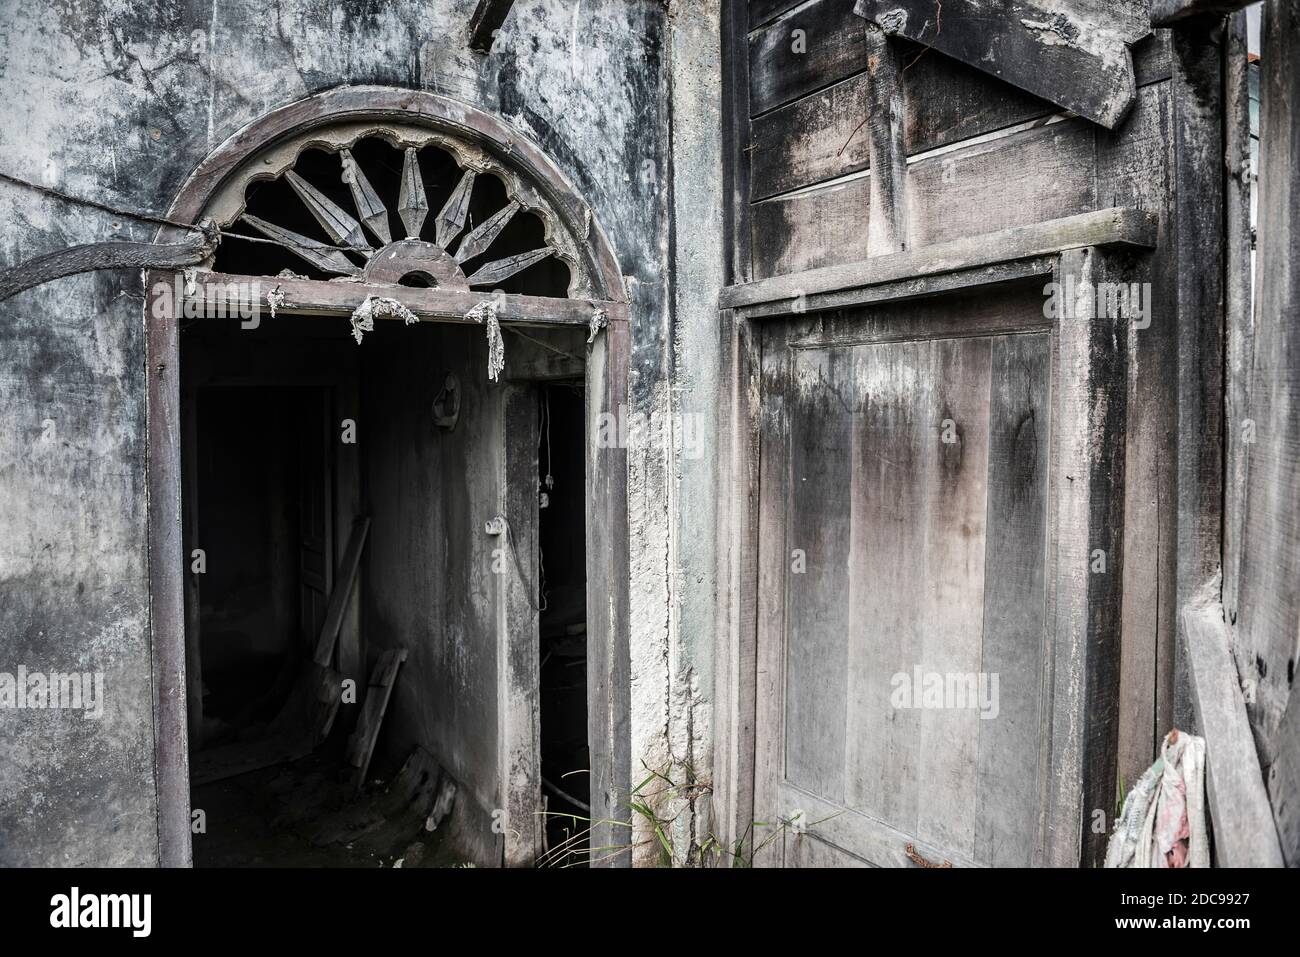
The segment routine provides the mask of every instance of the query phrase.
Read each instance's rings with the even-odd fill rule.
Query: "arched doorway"
[[[490,685],[491,774],[472,783],[507,864],[531,861],[540,839],[535,825],[542,777],[537,725],[539,577],[529,574],[538,533],[537,402],[541,382],[577,379],[585,416],[584,518],[586,689],[592,820],[621,818],[615,794],[627,789],[626,711],[628,554],[625,451],[598,446],[597,416],[616,413],[625,399],[628,355],[627,307],[618,262],[590,210],[540,149],[495,117],[443,97],[406,90],[358,87],[331,91],[279,109],[234,135],[205,160],[184,185],[167,216],[186,223],[212,219],[226,236],[212,260],[183,277],[150,275],[146,308],[149,381],[149,554],[161,856],[164,865],[187,865],[191,858],[190,760],[202,733],[202,654],[191,639],[203,614],[196,592],[199,523],[185,504],[197,494],[185,444],[200,432],[181,345],[198,328],[254,338],[286,320],[387,346],[393,356],[411,358],[404,334],[441,336],[420,346],[425,355],[486,352],[486,367],[457,366],[453,373],[463,389],[469,375],[486,411],[475,425],[475,470],[458,520],[479,530],[472,547],[457,559],[476,582],[492,634],[477,634]],[[359,518],[376,518],[375,537],[386,519],[340,508],[335,484],[330,534],[294,536],[317,541],[319,574],[305,582],[306,559],[299,555],[297,628],[307,634],[345,631],[334,619],[332,590],[348,582],[349,544]],[[368,423],[339,411],[350,386],[338,375],[323,375],[309,415],[326,409],[322,434]],[[426,432],[445,427],[459,396],[446,368],[429,366],[436,401],[423,406]],[[345,646],[331,635],[328,647],[316,642],[317,665],[355,671],[368,665],[364,643]],[[375,488],[369,502],[396,528],[399,505]],[[371,369],[366,380],[402,396],[400,383]],[[389,427],[388,449],[403,448],[404,436]],[[384,567],[399,575],[412,563],[393,558]],[[425,660],[412,673],[435,674],[437,662]],[[258,440],[268,450],[282,443],[270,432]],[[421,603],[419,587],[405,589],[407,601]]]

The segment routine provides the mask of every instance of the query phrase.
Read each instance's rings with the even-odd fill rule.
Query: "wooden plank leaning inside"
[[[305,757],[324,741],[333,726],[341,700],[342,676],[330,666],[343,614],[353,590],[370,524],[370,518],[360,518],[354,525],[330,597],[325,621],[311,660],[304,663],[296,681],[283,706],[267,727],[267,735],[252,741],[240,741],[195,753],[191,769],[191,784],[199,785]]]
[[[1206,786],[1212,828],[1216,866],[1239,867],[1283,866],[1283,858],[1248,719],[1241,684],[1228,647],[1228,635],[1217,593],[1217,582],[1181,610],[1191,675],[1191,689],[1197,724],[1207,743]]]
[[[351,775],[351,789],[354,794],[359,792],[362,788],[400,665],[407,659],[407,649],[398,648],[384,651],[379,657],[371,674],[364,707],[356,727],[348,742],[347,759],[354,769]]]

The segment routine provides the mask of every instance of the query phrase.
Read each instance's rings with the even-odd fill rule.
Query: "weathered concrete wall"
[[[549,151],[589,203],[616,248],[633,298],[632,407],[661,415],[667,409],[672,298],[668,284],[665,8],[655,0],[519,0],[489,58],[468,52],[464,35],[474,0],[376,0],[361,2],[218,0],[211,2],[74,0],[41,8],[0,0],[0,162],[4,172],[125,209],[163,213],[185,177],[213,147],[259,115],[309,94],[346,84],[381,84],[435,90],[503,115]],[[149,864],[156,859],[144,488],[145,376],[141,277],[106,273],[58,281],[0,305],[0,404],[7,418],[0,440],[0,669],[103,671],[107,698],[98,721],[67,712],[0,711],[0,863]],[[661,445],[633,464],[634,648],[667,646],[670,459]],[[0,267],[79,242],[121,237],[151,238],[154,228],[0,183]],[[658,650],[636,666],[647,682],[669,666]]]

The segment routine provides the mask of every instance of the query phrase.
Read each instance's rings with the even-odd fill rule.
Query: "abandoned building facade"
[[[1180,733],[1203,737],[1214,864],[1270,865],[1300,861],[1300,706],[1291,694],[1300,630],[1300,511],[1290,399],[1299,377],[1300,4],[1154,0],[363,0],[70,1],[42,9],[0,2],[0,757],[0,865],[183,866],[277,861],[274,834],[254,853],[229,841],[234,794],[285,832],[359,836],[358,801],[407,860],[436,833],[444,860],[489,865],[1098,866],[1127,792]]]

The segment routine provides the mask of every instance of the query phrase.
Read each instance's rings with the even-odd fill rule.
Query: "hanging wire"
[[[129,210],[106,203],[72,195],[56,188],[43,185],[0,171],[0,180],[43,194],[67,203],[94,209],[120,217],[146,223],[199,232],[203,231],[201,226],[193,223],[187,223],[152,214]],[[224,238],[236,239],[247,242],[274,245],[283,248],[303,250],[318,250],[325,249],[343,252],[361,253],[365,251],[352,247],[313,242],[310,246],[298,243],[251,236],[218,228],[218,233]]]

